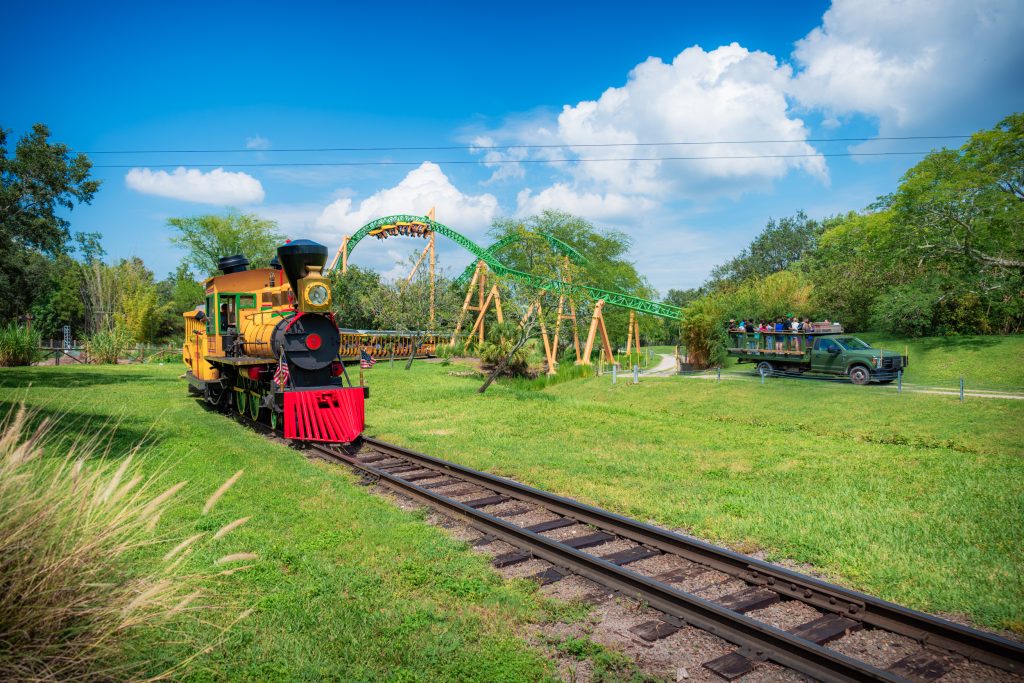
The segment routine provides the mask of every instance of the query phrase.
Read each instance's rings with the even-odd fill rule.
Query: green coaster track
[[[449,227],[425,216],[398,214],[379,218],[361,227],[348,241],[347,248],[350,257],[355,246],[373,231],[400,223],[420,224],[449,239],[487,264],[494,273],[502,277],[508,277],[531,287],[576,298],[583,298],[595,301],[603,300],[608,304],[672,320],[682,320],[682,308],[622,293],[610,291],[523,272],[509,268],[500,262],[496,253],[515,241],[515,237],[508,237],[485,249]],[[585,262],[585,257],[570,245],[550,235],[543,235],[556,250],[578,263]],[[456,281],[467,282],[472,275],[474,263]]]

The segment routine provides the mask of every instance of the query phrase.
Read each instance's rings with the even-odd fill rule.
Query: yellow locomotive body
[[[339,357],[341,334],[330,307],[331,295],[328,280],[321,272],[326,260],[327,248],[304,239],[279,246],[273,267],[248,270],[248,262],[242,254],[221,259],[219,265],[223,273],[205,280],[206,303],[184,314],[186,332],[183,354],[190,390],[215,406],[243,414],[276,430],[282,424],[284,436],[301,440],[348,442],[359,436],[363,428],[364,387],[344,386],[344,367]]]

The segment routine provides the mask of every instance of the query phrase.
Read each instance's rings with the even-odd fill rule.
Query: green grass
[[[461,368],[418,363],[409,373],[378,368],[370,373],[374,394],[368,410],[368,432],[432,454],[503,475],[644,520],[651,519],[746,551],[765,550],[770,558],[807,562],[847,585],[924,610],[967,614],[982,624],[1024,631],[1024,530],[1024,446],[1019,435],[1024,402],[980,399],[960,404],[954,397],[903,394],[872,387],[778,380],[767,383],[672,378],[611,386],[609,377],[585,379],[530,392],[499,384],[482,396],[475,393],[480,379],[450,376]]]
[[[109,430],[114,456],[147,439],[145,467],[168,481],[190,481],[160,524],[173,540],[152,550],[159,556],[173,543],[197,531],[211,531],[236,518],[249,515],[253,518],[218,545],[217,554],[252,550],[261,557],[254,568],[221,583],[232,591],[224,598],[237,609],[204,617],[218,623],[250,606],[256,612],[234,627],[214,651],[195,660],[191,675],[193,680],[355,680],[446,681],[539,680],[553,674],[550,664],[520,638],[523,623],[548,617],[545,602],[525,583],[504,584],[482,558],[420,519],[367,492],[342,468],[310,463],[294,450],[268,442],[228,418],[206,412],[186,396],[179,365],[147,366],[27,368],[0,371],[0,396],[5,408],[23,399],[47,413],[65,413],[61,427],[69,434]],[[142,639],[153,675],[173,666],[187,652],[182,646],[164,642],[154,633]],[[239,468],[246,472],[207,518],[196,515],[207,495]],[[206,644],[217,634],[212,625],[190,624],[180,640]],[[209,567],[215,557],[194,556],[195,567]],[[134,559],[144,567],[153,557],[144,553]]]
[[[960,376],[964,376],[966,388],[993,389],[1002,388],[1024,390],[1024,335],[1008,336],[962,336],[932,337],[916,339],[891,339],[875,333],[866,333],[859,336],[873,345],[901,353],[909,353],[910,360],[905,381],[944,386],[958,385]]]

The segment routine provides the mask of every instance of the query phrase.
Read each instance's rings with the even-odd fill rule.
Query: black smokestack
[[[298,281],[307,275],[309,266],[318,266],[322,268],[326,264],[328,256],[328,247],[309,240],[301,239],[292,241],[278,247],[277,252],[278,259],[293,291],[298,292]]]

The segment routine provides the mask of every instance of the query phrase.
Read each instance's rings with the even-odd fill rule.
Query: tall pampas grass
[[[41,452],[54,423],[44,420],[31,429],[32,417],[21,407],[0,420],[0,680],[49,681],[152,679],[155,673],[123,656],[122,648],[138,629],[156,627],[184,618],[197,618],[194,611],[203,609],[202,575],[179,573],[183,561],[201,543],[213,543],[247,521],[247,517],[225,525],[212,537],[200,532],[182,540],[157,537],[156,525],[165,508],[186,485],[184,481],[159,489],[154,480],[141,475],[134,452],[113,463],[109,457],[93,463],[96,443],[74,445],[64,457],[43,457]],[[157,543],[170,545],[158,568],[144,575],[133,572],[127,554]],[[198,649],[170,671],[156,672],[155,677],[177,677],[196,656],[216,645],[216,641]],[[225,562],[258,559],[252,552],[223,556],[209,574],[224,575]],[[238,472],[210,498],[203,514],[240,478]]]

